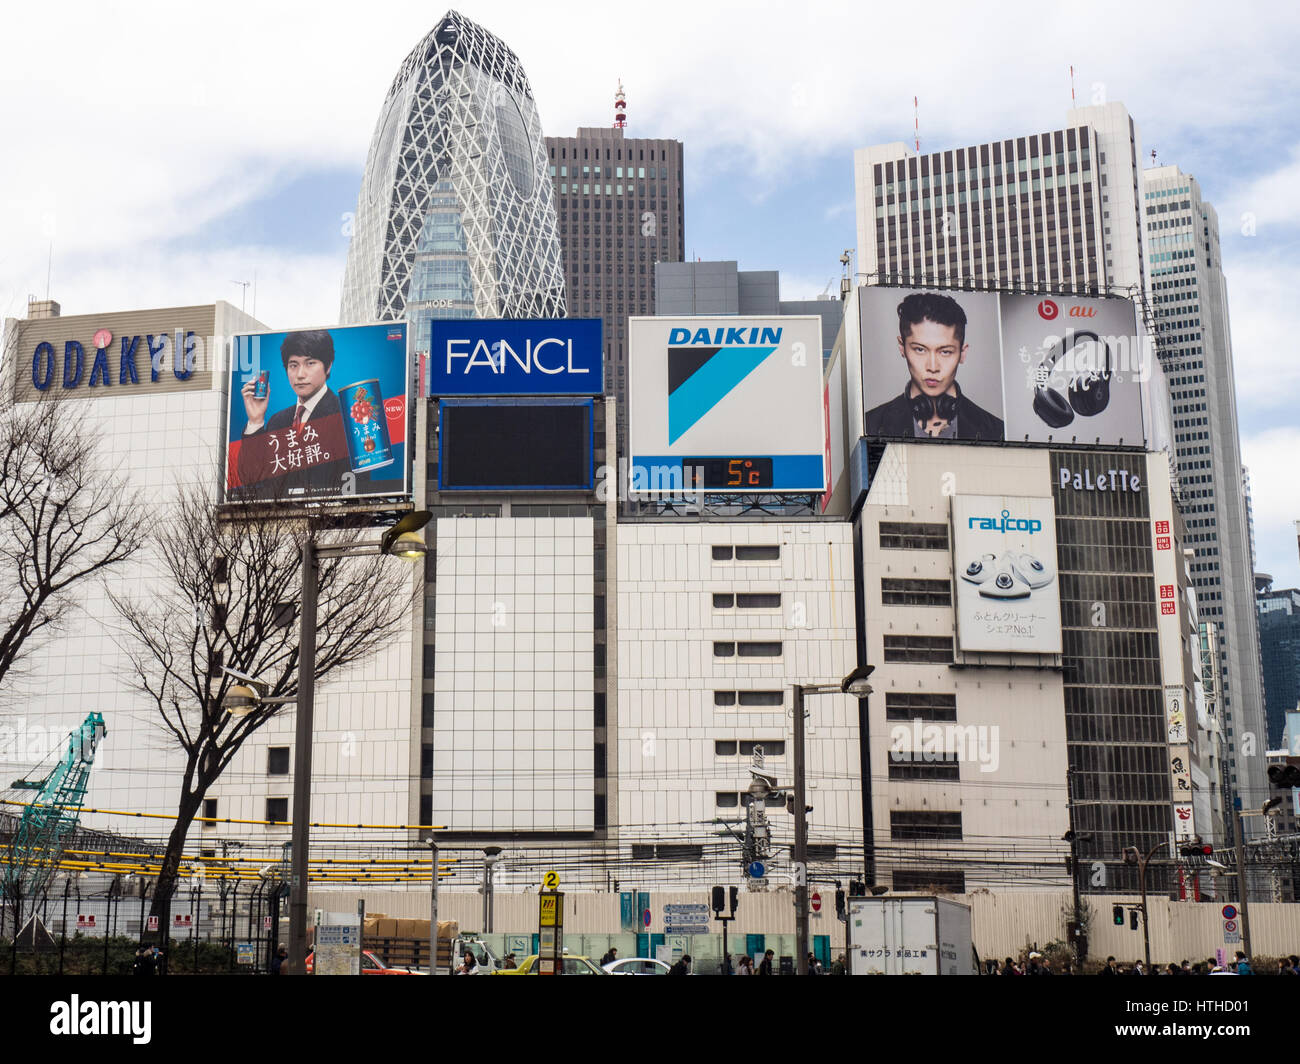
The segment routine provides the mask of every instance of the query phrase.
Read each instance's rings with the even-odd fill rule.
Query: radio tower
[[[614,128],[622,129],[626,127],[626,118],[625,114],[626,102],[626,96],[620,79],[618,87],[615,96],[615,109]]]

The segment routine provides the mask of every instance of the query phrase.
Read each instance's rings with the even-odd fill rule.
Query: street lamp
[[[492,932],[492,902],[493,874],[495,865],[499,859],[502,849],[498,846],[489,846],[484,848],[483,913],[483,930],[485,934]]]
[[[859,665],[838,683],[814,685],[793,684],[793,712],[794,782],[793,786],[794,844],[792,858],[795,872],[796,960],[798,974],[807,974],[809,931],[809,906],[807,868],[807,835],[805,723],[804,700],[806,695],[833,693],[848,694],[858,698],[866,697],[873,691],[867,680],[875,668],[871,665]]]
[[[292,818],[290,892],[290,942],[285,974],[305,974],[311,759],[313,732],[318,571],[320,559],[359,556],[375,551],[415,561],[427,554],[427,547],[417,533],[433,517],[429,511],[415,511],[401,518],[377,540],[334,546],[317,544],[310,526],[301,542],[302,576],[298,686],[296,699],[268,698],[260,695],[254,682],[232,688],[224,700],[225,708],[234,715],[251,712],[250,697],[264,704],[297,703]]]

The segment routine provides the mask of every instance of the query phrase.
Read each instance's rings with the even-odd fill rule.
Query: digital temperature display
[[[686,483],[705,490],[730,490],[737,491],[770,489],[773,484],[773,459],[769,457],[688,457],[683,459]],[[698,479],[702,474],[703,482]]]

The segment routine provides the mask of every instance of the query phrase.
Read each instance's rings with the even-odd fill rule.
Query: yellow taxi
[[[608,974],[586,956],[565,955],[561,961],[561,975],[595,975],[602,976]],[[524,957],[517,968],[496,970],[493,974],[506,976],[540,974],[537,954]]]

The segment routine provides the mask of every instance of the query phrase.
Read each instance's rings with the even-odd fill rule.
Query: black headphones
[[[1056,345],[1055,349],[1040,365],[1035,374],[1036,382],[1033,403],[1034,412],[1051,428],[1060,428],[1072,423],[1076,413],[1081,416],[1093,416],[1105,410],[1109,401],[1109,387],[1112,376],[1112,356],[1109,344],[1093,332],[1080,331],[1066,336]],[[1074,375],[1064,393],[1048,386],[1052,369],[1064,355],[1086,341],[1093,341],[1104,348],[1106,355],[1105,371],[1101,372],[1094,370]]]
[[[923,392],[914,397],[909,396],[912,384],[910,380],[902,393],[909,403],[914,422],[924,424],[934,417],[950,422],[957,416],[961,390],[955,380],[953,384],[957,392],[956,396],[945,393],[935,397],[928,396]]]

